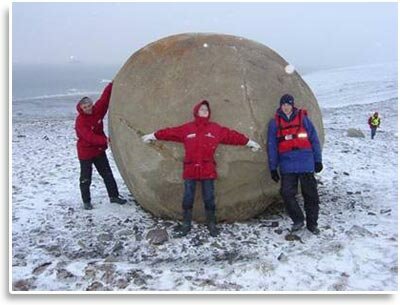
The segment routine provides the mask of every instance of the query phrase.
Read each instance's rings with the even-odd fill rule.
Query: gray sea
[[[59,65],[22,65],[14,64],[12,70],[12,115],[13,121],[32,119],[54,118],[67,117],[74,117],[76,114],[75,104],[83,96],[89,96],[93,98],[97,98],[109,81],[113,79],[117,73],[120,67],[114,66],[92,66],[79,64]]]

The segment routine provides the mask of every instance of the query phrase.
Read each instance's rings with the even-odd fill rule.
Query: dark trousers
[[[371,139],[373,139],[376,133],[377,129],[377,127],[371,127]]]
[[[281,188],[280,192],[285,204],[287,212],[294,223],[304,222],[304,215],[296,199],[296,195],[298,190],[298,181],[300,181],[301,191],[304,201],[304,208],[306,215],[307,227],[317,226],[318,215],[319,211],[319,197],[317,189],[317,183],[313,173],[306,173],[298,174],[293,173],[289,174],[281,174]]]
[[[202,195],[205,208],[207,210],[215,211],[215,207],[214,184],[214,180],[184,180],[184,192],[182,208],[185,210],[189,210],[193,208],[194,200],[195,199],[196,183],[197,181],[201,182],[202,188]]]
[[[92,165],[94,164],[98,172],[103,179],[108,193],[108,197],[118,197],[119,195],[117,185],[114,178],[105,152],[102,153],[102,154],[94,158],[87,160],[80,160],[80,186],[81,194],[83,202],[91,202],[90,188],[92,177]]]

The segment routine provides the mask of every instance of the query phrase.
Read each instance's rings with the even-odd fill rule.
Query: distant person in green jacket
[[[377,129],[380,125],[381,120],[380,120],[378,112],[376,112],[372,115],[374,116],[369,117],[368,123],[370,127],[371,131],[371,139],[374,139]]]

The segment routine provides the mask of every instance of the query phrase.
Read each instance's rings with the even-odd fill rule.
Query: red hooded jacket
[[[112,89],[112,83],[109,83],[105,88],[101,96],[93,106],[92,115],[85,114],[78,103],[76,107],[79,114],[76,119],[75,126],[76,133],[78,138],[77,145],[78,158],[81,160],[86,160],[94,158],[104,152],[107,148],[107,138],[103,129],[103,119],[107,112]]]
[[[210,121],[211,110],[208,101],[202,101],[193,108],[194,121],[186,123],[181,126],[163,129],[155,132],[155,136],[158,140],[173,141],[183,143],[185,150],[183,179],[204,180],[217,178],[216,163],[214,159],[214,154],[219,144],[244,145],[248,144],[249,138],[239,132],[232,130]],[[205,118],[198,116],[198,110],[203,103],[207,106],[209,111],[209,116]]]

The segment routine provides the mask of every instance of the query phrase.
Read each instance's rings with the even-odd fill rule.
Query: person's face
[[[204,104],[202,105],[201,105],[198,111],[198,116],[201,117],[208,117],[209,113],[208,107]]]
[[[289,116],[292,112],[293,110],[293,106],[287,103],[283,103],[285,104],[282,104],[281,109],[285,114],[285,115]]]
[[[81,108],[85,114],[90,114],[88,115],[92,114],[93,108],[93,102],[90,100],[88,100],[88,101],[80,105]]]

